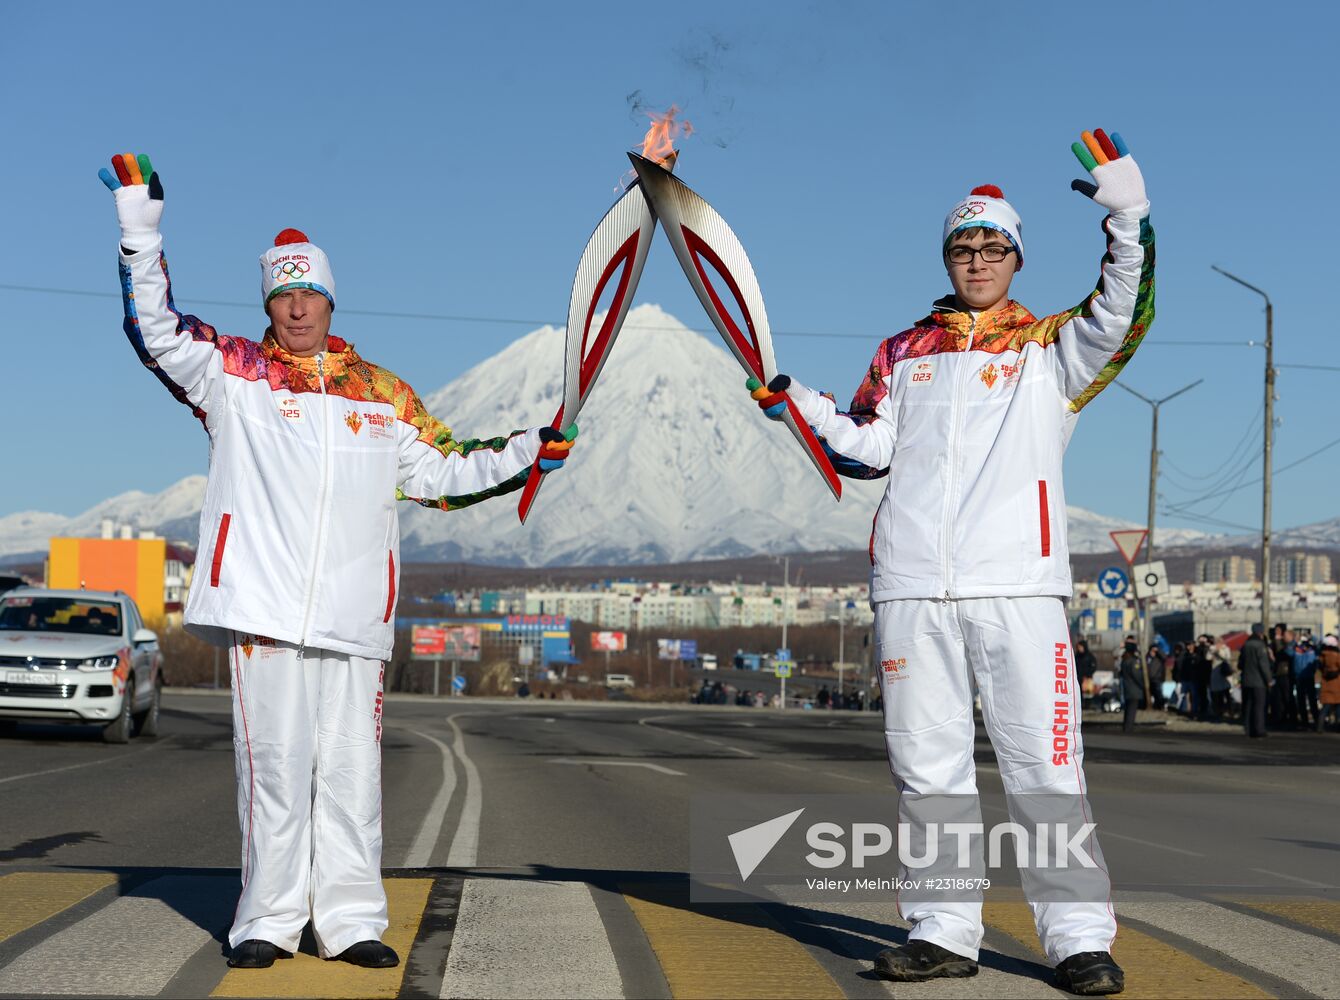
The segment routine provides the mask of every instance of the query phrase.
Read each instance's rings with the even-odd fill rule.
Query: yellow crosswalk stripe
[[[1119,995],[1125,1000],[1140,1000],[1144,998],[1189,998],[1193,1000],[1223,998],[1263,998],[1272,996],[1253,984],[1234,975],[1215,968],[1147,934],[1120,924],[1112,955],[1125,971],[1125,990]],[[984,905],[983,918],[985,923],[1007,934],[1037,954],[1042,955],[1031,910],[1025,902],[989,902]]]
[[[1242,899],[1235,901],[1256,910],[1283,918],[1297,924],[1316,929],[1340,937],[1340,902],[1310,898],[1300,898],[1282,901]]]
[[[812,956],[761,909],[748,904],[691,908],[685,885],[626,886],[619,887],[647,937],[674,998],[841,998],[843,994],[834,981]]]
[[[401,963],[397,968],[384,970],[359,968],[342,962],[324,961],[312,955],[296,954],[292,960],[281,960],[266,970],[230,969],[211,995],[218,997],[390,998],[398,995],[406,972],[407,960],[433,883],[432,879],[393,878],[384,880],[388,900],[389,926],[381,940],[400,955]]]
[[[0,942],[5,940],[44,921],[117,881],[117,876],[110,873],[31,873],[19,872],[0,877]]]

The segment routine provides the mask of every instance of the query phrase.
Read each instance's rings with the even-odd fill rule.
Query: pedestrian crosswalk
[[[872,960],[879,949],[905,940],[906,926],[890,903],[694,903],[683,875],[422,869],[386,872],[390,925],[384,938],[404,959],[396,970],[365,970],[319,959],[308,940],[295,957],[266,970],[228,970],[223,941],[236,899],[237,873],[218,869],[135,871],[21,871],[0,876],[0,996],[487,997],[1055,997],[1026,904],[1005,894],[987,899],[981,972],[975,979],[892,985],[875,977]],[[1126,997],[1301,997],[1334,995],[1340,979],[1340,900],[1325,894],[1290,898],[1222,895],[1195,899],[1155,893],[1127,893],[1115,903],[1121,926],[1113,953],[1127,971]]]

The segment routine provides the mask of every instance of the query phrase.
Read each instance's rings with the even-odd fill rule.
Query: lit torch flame
[[[645,111],[651,122],[642,142],[636,148],[641,155],[652,160],[668,170],[673,170],[678,154],[674,146],[676,139],[686,138],[694,133],[693,125],[688,120],[675,120],[680,111],[676,104],[664,112]],[[631,170],[621,178],[617,191],[623,191],[636,179],[636,172]]]
[[[673,104],[665,113],[646,112],[652,123],[647,132],[639,149],[643,156],[656,162],[667,169],[672,169],[678,154],[674,147],[674,141],[682,136],[686,138],[693,134],[693,126],[687,120],[675,121],[680,109]]]

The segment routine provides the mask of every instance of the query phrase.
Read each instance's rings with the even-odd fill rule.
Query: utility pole
[[[1273,304],[1266,292],[1213,264],[1213,270],[1259,295],[1265,300],[1265,370],[1262,534],[1262,623],[1268,638],[1271,630],[1271,560],[1272,506],[1272,458],[1273,446],[1275,383],[1276,372],[1273,366]]]
[[[1158,445],[1159,409],[1161,405],[1201,383],[1204,379],[1198,379],[1169,395],[1157,400],[1151,399],[1120,382],[1113,383],[1150,405],[1152,410],[1152,419],[1147,513],[1146,561],[1152,564],[1155,560],[1155,544],[1154,537],[1159,450]],[[1141,657],[1153,642],[1154,634],[1151,609],[1148,604],[1149,598],[1142,598],[1141,603],[1145,605],[1144,622],[1141,638],[1142,646]],[[1150,693],[1146,690],[1147,700]]]
[[[781,648],[785,649],[789,648],[787,642],[788,611],[789,591],[789,556],[783,556],[784,568],[784,582],[782,606],[782,639]]]

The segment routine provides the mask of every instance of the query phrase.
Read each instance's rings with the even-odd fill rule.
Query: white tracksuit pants
[[[380,939],[389,921],[380,868],[382,841],[380,752],[383,668],[381,661],[307,648],[235,632],[230,649],[238,810],[242,836],[242,890],[229,938],[231,946],[255,937],[292,952],[310,918],[322,957],[334,957],[358,941]]]
[[[1080,732],[1080,698],[1063,601],[1052,596],[952,600],[896,600],[875,604],[875,620],[888,759],[900,793],[975,796],[973,681],[980,696],[984,722],[994,747],[1012,818],[1019,823],[1020,794],[1047,793],[1078,797],[1073,804],[1088,817]],[[1053,964],[1084,951],[1110,951],[1117,927],[1109,898],[1101,901],[1030,901],[1042,948]],[[908,938],[927,940],[975,961],[983,934],[981,895],[974,901],[899,900],[902,915],[914,925]],[[1087,850],[1101,868],[1095,873],[1106,894],[1107,876],[1096,841]]]

